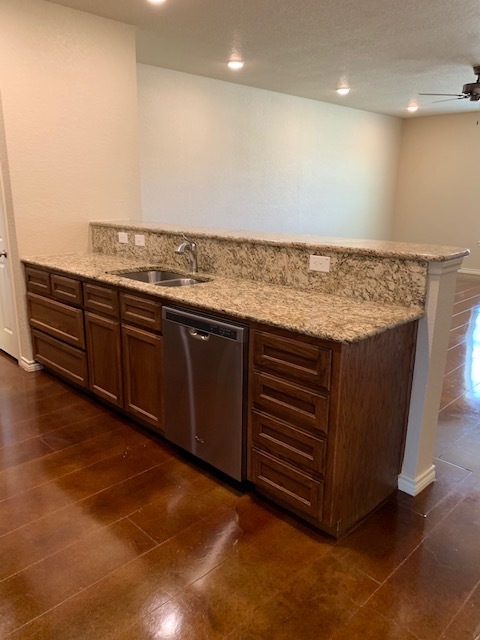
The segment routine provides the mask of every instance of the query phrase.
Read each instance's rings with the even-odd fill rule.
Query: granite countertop
[[[250,320],[283,328],[324,339],[348,343],[364,339],[396,326],[418,319],[424,315],[424,309],[405,307],[353,300],[349,298],[237,279],[214,276],[202,273],[197,276],[210,280],[196,285],[173,288],[138,282],[109,272],[115,271],[124,272],[141,269],[162,268],[162,265],[147,263],[136,260],[98,254],[64,254],[60,255],[23,258],[25,263],[58,271],[74,276],[81,277],[160,297],[173,304],[193,306],[211,313],[220,312],[236,318]]]
[[[322,236],[316,235],[245,231],[247,230],[234,230],[196,226],[177,225],[140,221],[121,221],[97,221],[89,223],[96,226],[119,228],[135,231],[152,231],[167,234],[179,235],[183,233],[194,235],[196,239],[203,237],[207,238],[226,239],[237,241],[247,241],[251,244],[272,244],[298,248],[320,249],[324,251],[332,250],[338,252],[347,251],[348,253],[368,256],[420,260],[431,262],[442,262],[468,256],[471,251],[463,247],[457,247],[438,245],[367,239]]]

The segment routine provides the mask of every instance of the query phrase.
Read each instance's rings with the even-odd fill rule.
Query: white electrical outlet
[[[124,232],[118,232],[118,241],[119,243],[128,244],[129,240],[128,235],[128,233]]]
[[[137,246],[145,246],[145,236],[143,235],[139,235],[135,234],[134,239],[134,244]]]
[[[310,255],[309,264],[309,270],[313,271],[324,272],[330,272],[330,261],[331,261],[330,257],[314,255]]]

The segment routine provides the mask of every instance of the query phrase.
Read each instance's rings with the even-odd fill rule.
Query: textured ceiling
[[[433,104],[442,98],[418,96],[419,92],[461,93],[463,84],[475,81],[472,66],[480,63],[480,0],[272,0],[169,0],[155,7],[144,0],[56,0],[58,4],[137,26],[137,60],[143,63],[313,99],[400,117],[413,117],[404,110],[411,100],[416,100],[420,107],[415,116],[480,110],[480,103],[462,99]],[[227,69],[225,64],[232,52],[237,52],[245,61],[244,70],[235,73]],[[334,90],[345,79],[353,88],[347,97],[339,97]]]

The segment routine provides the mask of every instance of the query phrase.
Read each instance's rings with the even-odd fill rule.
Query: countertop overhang
[[[195,285],[173,288],[144,283],[124,278],[112,271],[125,272],[139,269],[166,268],[160,264],[100,254],[76,254],[58,255],[22,258],[25,264],[49,269],[69,275],[161,298],[173,304],[191,306],[212,313],[222,313],[236,318],[253,321],[332,341],[348,343],[359,341],[400,325],[416,320],[425,315],[424,309],[417,307],[407,307],[355,300],[345,297],[324,294],[314,291],[266,284],[242,279],[221,277],[202,272],[197,275],[210,280]]]

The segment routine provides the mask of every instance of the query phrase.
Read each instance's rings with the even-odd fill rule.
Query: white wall
[[[81,251],[88,250],[88,220],[137,217],[140,213],[140,201],[136,85],[135,35],[132,27],[39,0],[0,1],[0,84],[3,112],[0,116],[0,159],[7,188],[7,216],[18,318],[21,354],[24,364],[32,359],[26,316],[23,278],[18,256]]]
[[[418,118],[405,120],[403,126],[393,235],[395,240],[469,247],[473,254],[464,260],[463,268],[480,269],[480,251],[477,247],[477,242],[480,238],[479,192],[480,170],[479,150],[480,138],[480,113],[465,113],[461,114]]]
[[[0,2],[0,72],[6,137],[18,246],[21,255],[44,254],[87,249],[88,221],[92,219],[111,219],[138,215],[140,210],[136,92],[135,35],[132,27],[39,0],[16,0],[12,2]]]
[[[385,239],[390,239],[401,122],[392,118],[314,101],[138,64],[138,86],[143,220],[261,231],[291,232]]]

